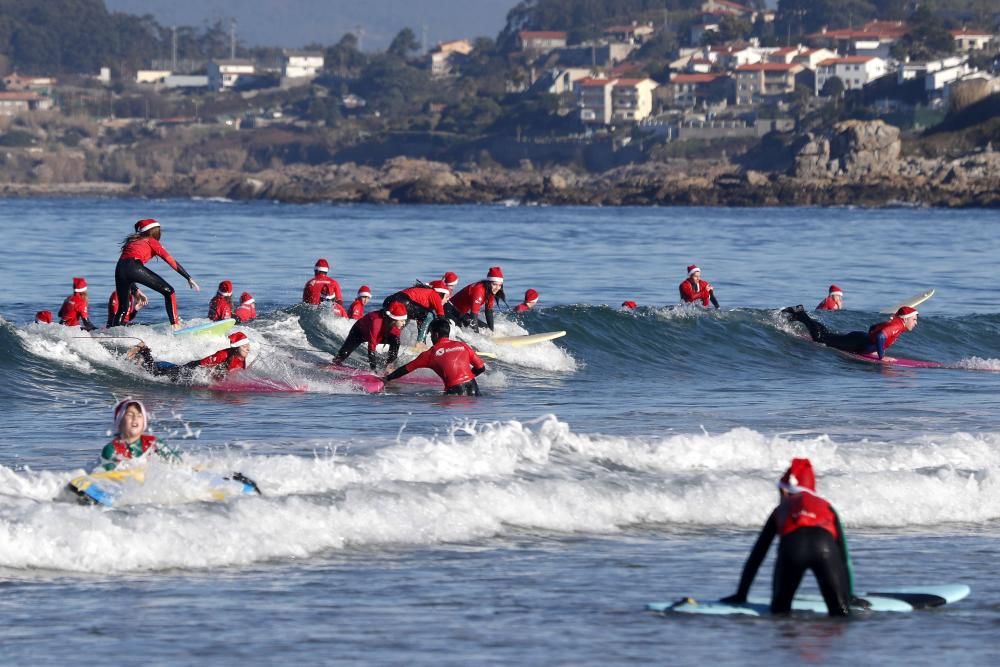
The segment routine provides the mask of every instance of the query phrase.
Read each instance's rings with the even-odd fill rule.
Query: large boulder
[[[901,149],[899,129],[880,120],[870,121],[850,120],[835,124],[832,128],[820,136],[812,137],[797,153],[793,172],[796,177],[811,179],[839,176],[854,180],[875,176],[888,176],[897,174],[900,170],[899,158]]]

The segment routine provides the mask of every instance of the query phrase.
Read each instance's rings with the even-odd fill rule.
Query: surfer
[[[467,285],[452,297],[446,309],[447,316],[460,326],[469,327],[477,332],[484,324],[478,318],[481,309],[485,311],[485,326],[494,331],[493,309],[498,300],[506,301],[503,289],[504,276],[501,267],[496,266],[489,269],[486,279]]]
[[[427,285],[418,284],[390,295],[383,301],[383,309],[388,309],[392,303],[401,303],[406,309],[408,319],[417,321],[418,327],[416,342],[421,344],[426,336],[426,332],[432,316],[439,318],[445,318],[445,305],[449,298],[451,291],[443,281],[436,280]]]
[[[115,438],[102,449],[99,461],[99,467],[105,470],[113,470],[125,461],[137,459],[149,453],[154,453],[163,459],[173,461],[180,461],[180,455],[157,439],[154,435],[146,433],[148,418],[143,403],[137,399],[127,398],[116,404],[113,412],[114,418]]]
[[[137,313],[148,304],[148,297],[139,289],[137,285],[133,284],[129,291],[129,300],[126,312],[123,318],[123,324],[130,324]],[[116,290],[110,294],[108,304],[108,309],[107,328],[113,326],[114,317],[118,309],[118,294]]]
[[[97,328],[89,319],[87,285],[85,278],[81,277],[73,277],[73,294],[66,298],[59,311],[60,324],[74,327],[78,326],[87,331],[91,331]]]
[[[701,269],[696,265],[687,266],[688,276],[679,286],[681,300],[685,303],[692,303],[701,301],[702,305],[706,307],[711,303],[717,310],[720,306],[714,294],[714,289],[710,283],[701,280]]]
[[[756,574],[775,536],[780,536],[772,590],[771,613],[786,614],[790,612],[793,599],[806,570],[813,571],[830,616],[847,616],[852,599],[853,585],[850,559],[844,534],[838,515],[830,503],[815,493],[815,477],[810,460],[796,457],[779,482],[780,502],[767,519],[745,564],[737,593],[720,601],[729,604],[744,604]]]
[[[622,302],[620,307],[622,310],[629,311],[634,311],[637,307],[636,301],[632,300],[626,300]]]
[[[240,297],[240,304],[234,311],[233,316],[238,323],[242,323],[251,321],[255,319],[257,315],[255,304],[255,300],[249,292],[243,292]]]
[[[816,306],[816,310],[839,310],[843,309],[843,291],[835,283],[829,287],[828,296]]]
[[[319,305],[323,299],[332,299],[342,305],[343,301],[341,290],[339,283],[328,275],[330,266],[326,259],[320,257],[314,265],[314,277],[305,284],[303,292],[303,302],[313,305]]]
[[[363,343],[367,343],[368,358],[370,367],[374,372],[379,361],[376,351],[377,345],[386,344],[390,347],[384,364],[391,364],[398,356],[401,331],[405,326],[407,318],[406,306],[399,302],[394,302],[386,309],[371,312],[355,322],[343,344],[334,358],[334,363],[340,364],[348,358],[353,351]]]
[[[35,316],[34,323],[39,324],[51,324],[53,319],[52,312],[48,310],[42,310],[37,312]]]
[[[372,295],[370,287],[366,285],[362,285],[358,291],[355,299],[348,310],[348,317],[354,320],[358,320],[365,316],[365,307],[369,301]]]
[[[872,325],[867,331],[853,331],[842,334],[830,332],[823,324],[810,317],[804,310],[802,305],[781,310],[791,319],[806,326],[813,341],[847,352],[857,354],[867,354],[876,353],[880,360],[884,358],[886,349],[893,345],[903,332],[913,331],[917,323],[918,310],[908,306],[900,307],[888,321]]]
[[[228,280],[222,280],[219,285],[216,294],[211,298],[208,310],[208,318],[213,321],[218,321],[233,318],[233,306],[231,297],[233,292],[233,283]]]
[[[540,294],[534,289],[527,289],[524,296],[524,301],[513,308],[513,312],[520,313],[532,310],[537,303]]]
[[[179,328],[176,298],[173,287],[156,273],[145,266],[154,256],[162,258],[167,264],[188,281],[189,287],[200,292],[199,285],[159,242],[162,233],[160,223],[153,219],[143,219],[135,223],[135,232],[124,239],[121,249],[121,254],[115,269],[115,281],[119,304],[112,323],[114,327],[123,325],[132,284],[142,284],[163,295],[169,322],[175,330]]]
[[[250,350],[250,340],[243,332],[234,332],[228,335],[230,346],[206,357],[183,364],[175,364],[154,359],[150,349],[142,341],[128,350],[126,357],[132,359],[145,370],[154,376],[167,377],[174,382],[191,379],[194,370],[198,368],[210,368],[213,379],[220,380],[229,374],[246,368],[246,360]]]
[[[459,276],[455,273],[451,271],[448,271],[443,274],[441,281],[453,292],[459,281]]]
[[[450,340],[451,324],[447,319],[435,319],[429,326],[432,347],[418,355],[415,359],[385,376],[383,381],[388,382],[398,379],[415,370],[422,368],[430,368],[443,380],[445,388],[444,393],[448,395],[459,395],[476,396],[480,395],[476,377],[485,371],[485,364],[473,349],[463,342]]]

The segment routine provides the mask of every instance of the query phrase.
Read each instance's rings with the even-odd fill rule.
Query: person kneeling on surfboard
[[[835,284],[829,287],[828,296],[821,302],[817,305],[816,310],[839,310],[843,309],[843,291]]]
[[[470,346],[463,342],[450,340],[451,326],[449,320],[437,319],[430,324],[429,329],[433,346],[422,353],[413,360],[384,377],[385,382],[396,380],[415,370],[422,368],[430,368],[441,378],[445,386],[445,394],[476,396],[480,395],[478,384],[475,378],[486,370],[484,362]]]
[[[130,349],[126,356],[130,359],[134,359],[141,367],[152,375],[168,377],[175,382],[185,379],[190,379],[194,370],[201,367],[212,368],[212,377],[218,381],[230,373],[246,368],[246,360],[250,350],[250,341],[246,334],[239,332],[234,332],[228,335],[230,346],[204,358],[179,365],[154,359],[150,349],[142,342]]]
[[[823,324],[811,318],[804,310],[802,305],[782,309],[789,318],[806,326],[813,341],[847,352],[857,354],[867,354],[876,353],[880,360],[884,358],[886,349],[893,345],[903,332],[913,331],[917,323],[918,310],[908,306],[900,307],[888,321],[872,325],[868,331],[854,331],[843,334],[830,332]]]
[[[399,302],[394,302],[387,308],[370,313],[355,322],[343,344],[334,358],[334,363],[340,364],[349,357],[352,352],[363,343],[367,342],[368,358],[371,370],[376,370],[379,360],[376,350],[379,344],[389,344],[389,351],[384,363],[391,364],[398,356],[401,332],[406,323],[407,317],[407,307]]]
[[[92,331],[97,328],[89,319],[87,285],[85,278],[81,277],[73,277],[73,294],[66,298],[58,314],[61,324],[74,327],[78,326],[87,331]]]
[[[695,265],[687,266],[688,276],[679,286],[681,300],[685,303],[693,303],[701,301],[702,305],[706,307],[711,303],[717,310],[720,306],[714,294],[714,288],[706,281],[701,281],[701,271],[699,267]]]
[[[105,470],[113,470],[125,461],[139,458],[149,453],[154,453],[166,460],[180,461],[180,457],[176,452],[161,442],[153,435],[145,433],[148,423],[148,418],[142,401],[127,397],[116,405],[113,412],[116,437],[102,449],[99,461],[99,467]]]
[[[513,312],[518,313],[529,311],[534,308],[539,298],[539,293],[533,289],[527,289],[524,296],[524,301],[513,308]]]
[[[469,327],[476,331],[484,324],[478,320],[479,311],[485,309],[486,326],[494,332],[494,319],[493,315],[494,305],[500,300],[506,301],[503,289],[504,277],[501,267],[497,266],[489,269],[486,279],[467,285],[452,297],[446,308],[447,316],[462,327]]]
[[[850,558],[845,537],[838,515],[830,503],[815,493],[815,478],[811,462],[804,458],[795,458],[778,483],[781,497],[779,504],[767,519],[745,564],[737,593],[720,601],[729,604],[744,604],[756,574],[775,536],[780,537],[772,591],[771,613],[786,614],[791,611],[792,601],[806,570],[813,571],[830,616],[848,616],[853,595],[853,584]]]

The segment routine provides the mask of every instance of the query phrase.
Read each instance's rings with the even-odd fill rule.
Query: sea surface
[[[0,200],[0,661],[5,665],[70,664],[567,664],[992,664],[1000,651],[1000,212],[933,210],[343,206],[192,201]],[[326,309],[297,303],[317,257],[327,257],[347,296],[370,284],[376,298],[453,269],[466,285],[501,264],[511,305],[530,287],[542,293],[537,312],[498,315],[497,332],[506,335],[566,330],[565,338],[528,348],[500,347],[473,333],[466,340],[493,353],[479,398],[443,398],[435,386],[403,383],[369,395],[325,369],[350,327]],[[745,557],[777,498],[775,484],[793,456],[812,459],[821,492],[845,520],[860,591],[917,584],[967,583],[973,595],[951,607],[910,614],[864,615],[847,620],[659,616],[643,611],[649,601],[721,597],[734,592]],[[57,311],[77,275],[89,279],[93,321],[103,326],[119,245],[137,218],[161,220],[164,244],[204,288],[196,294],[159,259],[149,265],[174,284],[185,323],[203,323],[209,299],[222,278],[255,295],[260,318],[249,325],[252,382],[297,392],[220,391],[150,379],[123,357],[133,338],[96,338],[76,329],[31,323],[37,309]],[[113,509],[65,501],[66,482],[91,469],[111,430],[111,406],[126,395],[145,401],[154,433],[185,453],[183,465],[150,464],[146,485],[128,490]],[[777,313],[783,305],[819,303],[832,282],[844,288],[846,311],[820,315],[831,329],[862,329],[884,317],[878,311],[933,286],[938,293],[920,308],[919,324],[890,350],[894,356],[941,361],[946,368],[905,370],[862,363],[811,342]],[[154,293],[136,326],[94,334],[142,338],[160,358],[182,363],[216,351],[222,339],[170,336],[161,299]],[[195,467],[224,474],[237,470],[257,481],[264,494],[211,503]],[[715,288],[722,310],[677,306],[677,286],[694,262]],[[770,593],[771,559],[759,572],[754,593]],[[618,309],[626,298],[641,304],[635,313]]]

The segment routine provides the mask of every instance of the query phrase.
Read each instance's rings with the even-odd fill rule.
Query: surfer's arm
[[[884,333],[880,332],[876,338],[876,351],[879,359],[882,360],[885,354],[885,347],[886,337]]]
[[[720,309],[720,305],[714,294],[714,290],[709,290],[709,298],[712,304],[716,309]]]
[[[83,326],[81,327],[86,331],[92,331],[97,329],[98,327],[95,325],[86,317],[81,316],[80,318]]]
[[[486,324],[490,331],[494,331],[494,318],[493,309],[487,308],[485,311]]]
[[[767,519],[744,566],[738,590],[736,594],[721,601],[732,603],[744,603],[757,573],[777,532],[776,508]]]

